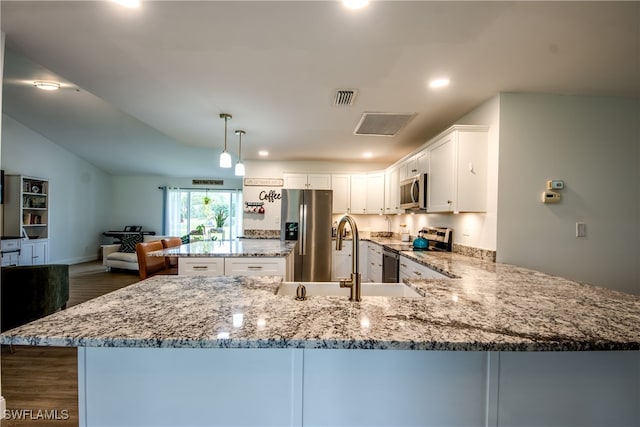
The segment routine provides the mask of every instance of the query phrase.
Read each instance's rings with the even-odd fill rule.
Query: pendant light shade
[[[227,150],[227,121],[233,117],[229,114],[225,113],[221,113],[219,118],[223,118],[225,122],[224,129],[224,149],[220,156],[220,162],[219,164],[221,168],[231,168],[232,164],[232,160],[230,155]]]
[[[243,163],[242,162],[241,152],[242,144],[242,137],[246,132],[243,130],[237,130],[236,129],[235,134],[239,136],[239,156],[238,161],[235,166],[235,175],[238,176],[244,176],[245,174],[245,168]]]

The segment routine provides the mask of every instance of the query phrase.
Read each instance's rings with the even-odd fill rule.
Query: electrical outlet
[[[561,198],[560,194],[552,191],[546,191],[542,193],[542,202],[545,203],[557,203],[559,202]]]
[[[576,222],[576,237],[586,237],[586,224],[583,222]]]

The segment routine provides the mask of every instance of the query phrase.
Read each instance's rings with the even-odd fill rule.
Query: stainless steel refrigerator
[[[332,237],[331,233],[332,221],[332,190],[311,190],[283,189],[281,200],[281,240],[297,240],[295,254],[294,281],[330,281],[332,265]]]

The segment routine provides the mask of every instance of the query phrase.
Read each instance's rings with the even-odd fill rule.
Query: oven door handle
[[[418,203],[419,201],[419,193],[420,195],[419,186],[419,181],[418,179],[414,179],[411,185],[411,192],[410,190],[411,198],[413,203]],[[417,195],[417,200],[416,198]]]

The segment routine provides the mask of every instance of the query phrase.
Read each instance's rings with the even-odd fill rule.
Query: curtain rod
[[[186,190],[192,190],[213,191],[217,191],[215,190],[224,191],[228,191],[233,190],[237,191],[242,189],[240,188],[216,188],[200,187],[194,188],[196,187],[183,187],[163,186],[159,186],[158,189],[165,190],[165,189]]]

